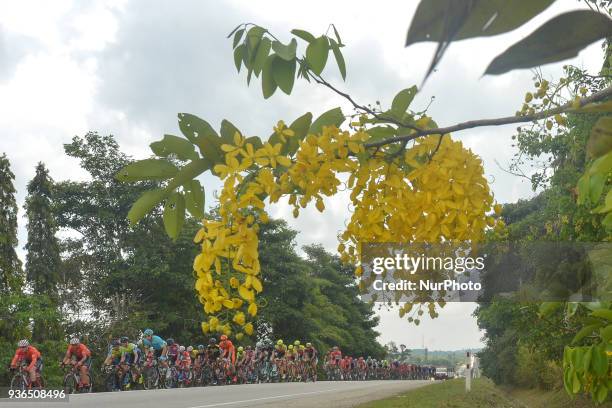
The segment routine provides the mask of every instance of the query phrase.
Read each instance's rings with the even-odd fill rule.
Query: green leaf
[[[582,370],[587,373],[590,369],[590,365],[592,357],[593,349],[592,347],[588,347],[584,355],[583,359]]]
[[[293,38],[287,46],[278,41],[272,41],[272,48],[277,55],[277,56],[286,61],[294,61],[296,57],[297,41]]]
[[[392,137],[396,135],[397,131],[396,129],[390,126],[377,126],[369,129],[368,128],[366,132],[371,136],[368,142],[372,142],[385,139]]]
[[[174,192],[167,198],[163,214],[163,221],[166,232],[171,239],[176,240],[181,232],[183,226],[185,214],[185,200],[183,195],[178,192]]]
[[[273,78],[272,67],[273,62],[276,58],[276,54],[271,54],[266,60],[262,69],[262,87],[263,95],[265,99],[269,98],[276,91],[277,85]]]
[[[612,151],[597,159],[593,162],[589,168],[588,173],[591,174],[596,174],[598,173],[607,174],[612,171]]]
[[[164,138],[160,141],[154,142],[150,144],[151,150],[158,156],[163,157],[167,157],[173,153],[179,160],[194,160],[198,158],[197,154],[192,143],[180,137],[172,135],[164,135]]]
[[[226,38],[230,39],[229,38],[244,24],[240,23],[242,24],[237,25],[228,35]]]
[[[578,331],[578,332],[575,336],[572,341],[572,344],[576,344],[586,337],[591,335],[597,330],[601,327],[601,324],[592,324],[594,325],[589,325],[584,327]]]
[[[406,46],[419,42],[430,41],[438,42],[449,38],[444,37],[445,19],[452,18],[454,13],[457,17],[465,15],[458,31],[452,38],[456,40],[497,35],[513,30],[519,27],[546,9],[555,0],[531,0],[526,2],[522,0],[489,0],[481,2],[471,2],[467,0],[439,0],[435,1],[421,1],[413,18],[407,35]],[[449,21],[448,27],[456,26]]]
[[[499,75],[517,68],[530,68],[574,57],[581,50],[593,42],[611,35],[612,31],[612,20],[603,14],[589,10],[576,10],[559,15],[550,20],[524,39],[515,44],[494,59],[486,69],[485,74]]]
[[[581,385],[581,384],[577,375],[575,371],[574,370],[571,380],[572,393],[576,394],[580,391]]]
[[[263,145],[262,141],[261,140],[258,136],[252,136],[245,139],[245,143],[251,143],[253,146],[255,150],[256,150],[260,149]]]
[[[334,24],[332,24],[332,26],[334,33],[335,36],[338,44],[341,46],[343,45],[339,34]]]
[[[260,41],[261,41],[263,35],[267,30],[262,27],[258,26],[254,26],[247,32],[246,39],[247,48],[250,55],[254,56]]]
[[[272,73],[273,79],[280,89],[287,94],[290,94],[294,83],[295,78],[296,64],[295,60],[287,61],[281,58],[275,58],[272,64]]]
[[[233,124],[229,120],[223,119],[221,123],[220,134],[222,142],[226,144],[234,144],[234,136],[236,132],[242,135],[242,132]]]
[[[206,158],[202,158],[191,162],[180,169],[176,176],[168,182],[166,189],[169,194],[177,188],[182,185],[184,185],[204,172],[211,169],[213,167],[213,163]]]
[[[209,123],[197,116],[185,113],[179,113],[179,127],[182,133],[194,144],[198,146],[203,156],[215,164],[220,163],[224,161],[224,154],[220,148],[221,144],[221,139]]]
[[[587,143],[587,150],[589,157],[594,158],[600,157],[612,151],[612,116],[606,116],[598,119],[591,131],[589,139]]]
[[[586,198],[590,196],[589,190],[590,188],[590,176],[587,172],[579,178],[577,185],[578,193],[577,201],[579,205],[584,205],[586,202]]]
[[[602,227],[603,225],[605,229],[609,231],[612,231],[612,212],[606,215],[602,221]]]
[[[343,79],[344,81],[346,78],[346,68],[345,61],[338,44],[335,40],[331,39],[330,40],[330,44],[340,72]]]
[[[594,317],[597,317],[605,319],[609,321],[612,321],[612,310],[608,309],[600,308],[602,309],[597,309],[593,311],[590,315]]]
[[[177,174],[178,170],[175,166],[166,160],[156,159],[146,159],[129,164],[120,170],[116,175],[116,179],[123,182],[130,182],[146,180],[165,180],[172,177]]]
[[[298,29],[295,29],[291,30],[291,33],[300,38],[310,43],[314,42],[317,39],[312,34],[306,31]]]
[[[344,122],[345,118],[340,108],[338,107],[326,112],[319,116],[312,124],[308,133],[315,134],[321,133],[324,126],[336,126],[338,127]]]
[[[597,388],[595,394],[595,398],[597,402],[597,403],[601,404],[602,403],[606,400],[608,393],[608,389],[604,384],[600,384]]]
[[[307,135],[311,125],[312,119],[312,113],[308,112],[295,120],[288,127],[294,131],[294,136],[289,137],[287,143],[283,145],[282,154],[287,154],[292,155],[298,150],[299,146],[299,142],[303,140]]]
[[[606,344],[612,341],[612,324],[610,324],[600,329],[600,335],[602,339],[604,344]]]
[[[185,189],[185,204],[187,209],[191,215],[198,219],[204,218],[204,209],[205,197],[203,188],[198,180],[192,180],[184,185]]]
[[[233,48],[237,48],[236,47],[240,41],[245,31],[245,29],[241,29],[235,32],[237,33],[234,35],[233,42]]]
[[[397,114],[402,115],[408,108],[410,104],[414,98],[417,92],[417,86],[412,86],[412,87],[404,89],[397,94],[394,98],[392,102],[392,110]]]
[[[132,225],[136,224],[141,219],[165,198],[169,194],[166,189],[161,188],[144,192],[132,205],[127,216]]]
[[[244,44],[242,44],[234,49],[234,61],[237,71],[240,72],[241,66],[243,62],[244,57],[243,54],[246,48]]]
[[[594,373],[595,373],[599,376],[602,376],[606,374],[608,367],[607,355],[605,351],[605,347],[602,345],[598,346],[593,346],[593,353],[591,361],[591,365]]]
[[[590,176],[590,187],[589,185],[590,200],[592,204],[596,204],[599,200],[603,191],[607,178],[607,176],[599,173]]]
[[[267,38],[263,38],[260,43],[257,49],[256,55],[253,64],[253,70],[256,76],[258,77],[269,54],[271,46],[271,41]]]
[[[549,315],[560,307],[561,307],[561,303],[559,302],[542,302],[539,308],[539,316],[541,317],[545,317],[549,316]]]
[[[328,40],[326,36],[321,36],[314,41],[309,44],[306,50],[306,59],[310,67],[315,74],[320,75],[325,67],[327,61],[329,50],[329,45]]]
[[[593,213],[604,213],[611,212],[612,210],[612,190],[609,190],[604,201],[604,204],[600,206],[593,210]]]

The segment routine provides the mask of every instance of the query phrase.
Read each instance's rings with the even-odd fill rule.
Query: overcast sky
[[[8,154],[16,180],[20,210],[19,241],[21,257],[26,240],[23,204],[27,181],[32,178],[37,161],[45,162],[55,180],[80,179],[86,177],[76,162],[63,154],[62,144],[90,130],[115,135],[123,150],[137,158],[149,156],[148,144],[168,133],[177,134],[176,113],[185,111],[203,117],[217,128],[224,117],[230,120],[247,135],[268,135],[277,120],[291,121],[308,110],[316,116],[334,106],[348,107],[344,100],[315,85],[297,81],[291,97],[278,92],[266,102],[261,95],[260,83],[256,78],[248,88],[244,75],[236,75],[230,42],[224,38],[240,22],[253,22],[264,26],[280,38],[289,41],[291,28],[302,28],[319,35],[325,32],[330,22],[336,24],[343,40],[348,72],[346,83],[342,83],[334,63],[323,74],[362,103],[389,103],[398,90],[420,83],[435,46],[427,43],[405,49],[402,44],[418,1],[306,1],[135,1],[17,0],[0,2],[0,151]],[[439,125],[450,125],[457,121],[511,115],[520,107],[524,94],[532,85],[532,72],[518,71],[499,76],[480,78],[490,59],[545,21],[565,10],[585,7],[575,0],[559,0],[532,23],[507,35],[452,44],[438,68],[415,99],[413,107],[424,108],[432,96],[436,97],[429,111]],[[450,304],[436,321],[424,321],[418,329],[397,317],[397,311],[381,312],[380,342],[393,340],[413,348],[426,344],[431,350],[481,347],[481,335],[471,314],[475,304]],[[465,131],[455,136],[483,158],[487,175],[498,202],[511,202],[531,196],[530,183],[502,172],[494,161],[507,165],[515,151],[509,145],[514,126]],[[327,209],[323,216],[313,209],[302,211],[299,219],[294,220],[287,205],[274,205],[271,215],[283,218],[299,231],[298,244],[321,243],[329,250],[336,250],[336,233],[342,229],[348,212],[343,197],[326,202]],[[572,60],[573,64],[596,70],[601,60],[601,44],[594,44]],[[559,77],[563,63],[543,67],[546,76]],[[204,178],[208,192],[219,187],[211,177]]]

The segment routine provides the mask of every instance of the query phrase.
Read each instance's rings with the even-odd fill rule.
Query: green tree
[[[318,245],[307,246],[303,248],[307,256],[305,260],[297,254],[295,240],[297,232],[289,228],[284,220],[273,220],[261,226],[260,233],[260,261],[262,266],[265,289],[261,296],[261,306],[259,315],[259,326],[270,329],[270,336],[276,339],[310,341],[320,350],[325,351],[335,345],[339,346],[343,351],[352,355],[372,355],[381,358],[385,353],[383,348],[376,340],[378,334],[374,329],[379,322],[370,305],[362,302],[358,297],[357,287],[352,277],[351,267],[341,263],[338,257],[331,255]]]
[[[27,282],[31,285],[34,295],[45,295],[52,304],[48,306],[57,308],[59,299],[58,286],[60,279],[60,253],[58,241],[56,237],[57,228],[51,206],[53,181],[43,163],[38,163],[35,176],[29,183],[27,188],[28,192],[24,207],[28,221],[27,227],[28,239],[25,247],[27,251],[25,269]],[[47,321],[44,324],[34,321],[33,340],[38,341],[54,337],[50,335],[59,324],[50,325]]]
[[[15,189],[13,183],[15,177],[10,168],[10,162],[5,153],[0,158],[0,294],[5,295],[11,292],[19,291],[22,284],[22,264],[18,257],[15,249],[17,245],[17,206],[15,198]]]
[[[91,132],[82,137],[76,137],[64,147],[67,155],[78,160],[82,168],[90,174],[91,180],[82,182],[64,181],[56,183],[54,201],[59,226],[75,232],[75,237],[61,241],[64,259],[63,273],[73,281],[79,282],[69,302],[76,308],[74,317],[79,320],[81,309],[90,309],[100,325],[95,331],[106,342],[110,336],[124,335],[137,336],[141,330],[149,325],[161,334],[187,341],[201,337],[199,326],[201,313],[193,289],[192,260],[196,253],[192,238],[197,230],[197,224],[192,218],[185,222],[184,232],[175,242],[165,235],[161,212],[158,207],[139,225],[132,227],[126,218],[130,205],[144,190],[156,186],[156,182],[149,181],[128,185],[115,180],[116,171],[130,162],[130,158],[122,152],[113,136],[103,136]],[[69,330],[75,332],[87,331],[81,322],[70,322]]]

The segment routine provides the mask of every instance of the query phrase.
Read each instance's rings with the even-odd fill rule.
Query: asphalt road
[[[48,407],[52,408],[77,407],[93,408],[102,407],[125,408],[150,408],[159,407],[168,408],[259,407],[289,407],[293,408],[312,407],[351,407],[369,401],[383,398],[429,384],[429,381],[377,381],[355,382],[330,382],[322,381],[315,383],[292,383],[258,384],[178,389],[97,393],[76,395],[71,395],[68,404],[64,402],[10,402],[5,399],[0,399],[0,408],[37,408]]]

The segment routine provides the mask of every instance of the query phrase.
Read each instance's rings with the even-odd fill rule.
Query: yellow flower
[[[279,137],[279,139],[283,142],[281,143],[286,143],[286,138],[284,137],[290,137],[295,135],[294,131],[291,129],[286,127],[285,123],[281,120],[276,124],[278,125],[274,127],[274,131]]]
[[[268,166],[269,164],[272,168],[276,168],[277,163],[285,167],[289,167],[291,165],[291,161],[288,157],[281,155],[280,151],[281,151],[282,146],[279,142],[273,146],[269,143],[266,143],[263,147],[255,152],[255,159],[257,163],[263,166]]]
[[[244,313],[243,312],[239,312],[235,314],[232,320],[237,324],[238,324],[241,326],[243,326],[245,324],[246,318]]]
[[[251,335],[252,335],[254,331],[254,327],[253,327],[252,323],[247,323],[243,328],[245,333],[250,336]]]

